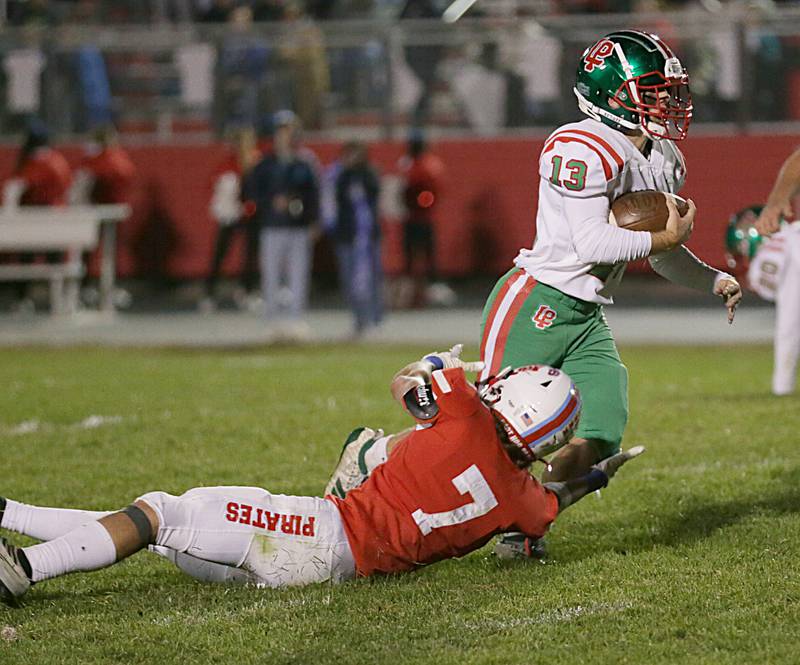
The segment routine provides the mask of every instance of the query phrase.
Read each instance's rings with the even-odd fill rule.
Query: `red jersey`
[[[94,181],[91,193],[91,203],[106,204],[126,203],[129,199],[131,187],[135,178],[136,170],[134,164],[125,150],[117,145],[105,148],[96,154],[86,157],[82,165],[86,170],[92,174]]]
[[[462,556],[484,545],[496,534],[516,530],[534,538],[541,537],[558,513],[557,497],[537,482],[529,473],[513,464],[503,448],[495,429],[494,419],[460,368],[433,372],[433,391],[440,411],[435,423],[429,428],[416,430],[392,451],[388,460],[376,469],[362,486],[349,492],[344,500],[329,496],[339,509],[359,576],[406,571],[447,558]]]
[[[20,201],[21,205],[65,205],[67,201],[67,195],[72,180],[71,171],[67,161],[61,153],[51,148],[45,147],[35,150],[25,162],[15,176],[23,180],[26,186]]]
[[[408,221],[419,223],[433,223],[432,213],[438,202],[444,170],[444,166],[440,159],[433,154],[425,153],[411,162],[405,174],[404,200],[408,213]]]

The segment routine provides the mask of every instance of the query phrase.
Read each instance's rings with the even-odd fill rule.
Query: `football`
[[[677,206],[679,214],[683,216],[688,210],[688,204],[684,199],[678,196],[653,190],[644,191],[630,192],[619,197],[613,202],[609,216],[609,222],[621,228],[636,231],[660,231],[665,228],[669,213],[666,202],[666,197],[671,195]]]

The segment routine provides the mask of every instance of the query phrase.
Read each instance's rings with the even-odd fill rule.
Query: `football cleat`
[[[637,446],[608,457],[595,464],[593,467],[603,472],[609,479],[613,478],[620,467],[630,460],[642,454],[645,450],[645,446]]]
[[[18,556],[19,548],[11,545],[4,539],[0,538],[0,600],[12,605],[30,589],[31,583],[20,562]]]
[[[344,499],[349,491],[361,485],[368,478],[369,473],[364,461],[365,454],[383,434],[382,430],[373,430],[367,427],[362,427],[354,429],[347,438],[343,446],[338,463],[325,489],[323,496],[331,495]]]
[[[543,562],[547,555],[546,548],[545,538],[533,539],[521,533],[506,533],[501,536],[495,544],[493,551],[494,555],[499,559],[504,560],[527,559],[534,559]]]

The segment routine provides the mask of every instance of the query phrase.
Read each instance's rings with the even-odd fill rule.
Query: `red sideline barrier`
[[[479,273],[499,274],[508,267],[520,247],[532,244],[538,184],[536,165],[542,139],[441,140],[433,147],[447,168],[438,221],[438,262],[443,275],[458,276]],[[215,229],[207,211],[212,174],[226,153],[222,146],[159,145],[128,148],[140,173],[131,204],[135,213],[120,229],[120,275],[125,276],[161,276],[173,278],[198,278],[207,273]],[[786,136],[734,136],[689,138],[682,146],[687,158],[689,175],[683,195],[695,199],[699,212],[690,247],[703,258],[719,268],[724,265],[722,237],[729,214],[741,207],[764,200],[782,162],[800,142],[800,135]],[[394,172],[405,145],[385,142],[371,146],[371,157],[384,173]],[[396,273],[402,265],[399,225],[387,219],[385,249],[386,269]],[[0,174],[10,174],[17,151],[4,147],[0,151]],[[336,156],[337,146],[330,144],[310,144],[325,164]],[[71,163],[78,163],[81,149],[74,146],[63,148]],[[241,256],[233,254],[225,265],[230,272],[237,269]]]

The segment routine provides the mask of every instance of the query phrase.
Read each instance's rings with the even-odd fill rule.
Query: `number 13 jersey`
[[[618,197],[631,191],[653,190],[676,193],[682,188],[686,173],[685,160],[674,142],[667,140],[653,141],[647,157],[625,135],[593,119],[562,125],[545,142],[539,161],[540,180],[535,243],[532,249],[522,249],[514,262],[537,280],[581,300],[610,305],[613,291],[621,280],[626,261],[646,257],[650,249],[650,235],[609,227],[608,220],[610,205]],[[599,254],[614,257],[605,262],[597,262],[592,256]]]
[[[414,431],[392,451],[387,462],[378,467],[361,487],[351,491],[344,500],[328,496],[339,508],[359,576],[406,571],[447,558],[461,556],[484,545],[497,533],[518,531],[535,538],[542,536],[559,511],[556,495],[543,487],[526,471],[515,466],[504,451],[495,429],[494,419],[461,369],[434,371],[432,387],[440,412],[432,426]]]

